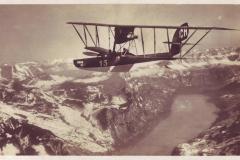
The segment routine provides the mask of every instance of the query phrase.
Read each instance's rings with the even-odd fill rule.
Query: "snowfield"
[[[34,113],[25,111],[17,108],[17,107],[0,103],[0,108],[1,116],[6,115],[11,116],[18,119],[22,119],[22,115],[26,116],[29,123],[39,126],[42,128],[52,131],[55,135],[62,139],[80,146],[82,148],[94,152],[105,152],[111,150],[111,146],[113,142],[112,138],[109,131],[102,131],[97,124],[93,124],[97,126],[95,126],[91,123],[81,116],[81,112],[78,111],[65,106],[59,106],[58,112],[56,112],[54,116],[44,115],[46,114]],[[93,137],[89,137],[90,133]]]
[[[155,105],[161,106],[164,96],[174,92],[176,88],[170,88],[178,84],[171,84],[180,80],[179,76],[185,77],[190,76],[189,69],[200,68],[207,68],[211,66],[227,66],[240,65],[239,54],[223,48],[219,49],[202,51],[195,50],[195,52],[189,55],[192,59],[169,61],[159,61],[143,63],[134,65],[128,73],[110,73],[94,72],[76,69],[72,63],[72,59],[62,60],[57,60],[42,64],[35,62],[20,63],[13,66],[13,80],[7,80],[1,77],[0,94],[0,119],[6,119],[10,117],[27,120],[29,124],[32,124],[48,130],[64,141],[91,153],[105,153],[114,150],[115,140],[111,128],[103,129],[96,115],[104,109],[114,110],[114,117],[111,121],[116,117],[122,120],[111,126],[117,127],[117,125],[121,126],[119,130],[120,136],[126,132],[121,125],[126,125],[124,114],[125,110],[123,112],[122,105],[126,109],[131,101],[138,101],[131,103],[135,104],[134,109],[131,114],[140,108],[149,107],[153,113],[155,108],[150,108]],[[145,95],[153,90],[146,91],[148,86],[156,89],[163,98],[153,104],[152,105],[151,98],[145,99],[144,95],[140,96],[138,92],[144,92]],[[181,147],[185,155],[194,154],[195,150],[194,145],[182,144]],[[15,154],[18,149],[9,143],[0,153]],[[40,145],[33,147],[41,154],[46,154],[44,147]],[[230,83],[239,80],[239,77],[234,77],[225,82]],[[230,94],[226,94],[221,98],[228,99],[234,96]],[[204,55],[212,53],[208,58]],[[161,79],[161,85],[156,79]],[[128,126],[130,130],[135,127]],[[173,85],[169,88],[166,84]],[[141,101],[149,101],[145,104]],[[144,91],[139,89],[143,87]],[[115,132],[119,131],[115,128]]]

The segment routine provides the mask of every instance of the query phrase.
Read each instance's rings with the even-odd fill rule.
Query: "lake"
[[[186,142],[191,139],[195,137],[204,130],[209,128],[212,123],[216,120],[217,116],[218,108],[212,103],[207,100],[210,99],[206,96],[197,94],[186,94],[182,95],[177,95],[173,103],[171,107],[171,113],[166,119],[162,119],[157,125],[154,129],[133,145],[131,145],[122,149],[116,154],[123,155],[170,155],[172,151],[178,144]]]

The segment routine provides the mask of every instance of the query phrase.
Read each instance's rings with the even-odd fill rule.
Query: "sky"
[[[100,23],[123,24],[154,25],[174,25],[178,26],[185,22],[189,22],[189,26],[214,26],[234,28],[240,29],[240,5],[165,5],[161,4],[149,5],[113,5],[107,4],[93,5],[87,5],[79,4],[77,5],[0,5],[0,18],[1,22],[0,29],[0,63],[10,63],[32,61],[36,60],[39,61],[59,59],[78,58],[82,57],[83,46],[72,26],[65,23],[69,21],[92,22]],[[230,31],[213,31],[204,39],[198,47],[211,48],[217,48],[231,46],[240,46],[240,32]],[[157,36],[164,37],[164,38],[159,38],[159,41],[165,38],[165,34],[163,35],[163,33]],[[152,43],[152,39],[148,37],[147,41]],[[100,39],[105,36],[101,34]],[[157,46],[161,47],[162,45]]]

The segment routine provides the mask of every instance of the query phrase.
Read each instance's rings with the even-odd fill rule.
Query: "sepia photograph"
[[[0,4],[0,145],[0,157],[11,156],[55,155],[84,156],[234,156],[240,155],[240,20],[240,4]]]

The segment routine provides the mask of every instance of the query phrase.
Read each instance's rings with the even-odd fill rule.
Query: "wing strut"
[[[168,28],[166,29],[167,31],[167,36],[168,44],[169,54],[170,52],[170,46],[169,35]]]
[[[118,50],[118,51],[122,51],[120,50],[125,46],[127,42],[125,42],[122,46],[121,44]],[[129,44],[130,44],[130,43],[129,42]]]
[[[115,39],[115,35],[112,30],[113,29],[109,28],[112,35],[112,37],[114,37],[113,52],[115,52],[116,44]]]
[[[189,41],[192,36],[196,33],[197,29],[194,30],[194,31],[183,44],[184,47],[185,44],[189,44],[187,42]]]
[[[99,27],[95,26],[96,40],[96,41],[97,46],[100,46],[99,36],[98,29],[98,28]]]
[[[93,38],[90,32],[87,27],[87,26],[84,25],[84,27],[88,33],[94,45],[96,46],[96,43]]]
[[[138,54],[137,47],[135,39],[134,38],[134,43],[136,54]]]
[[[86,47],[87,45],[83,38],[74,25],[73,23],[72,25],[73,27],[77,33],[80,39],[83,43]]]
[[[183,57],[188,53],[201,41],[211,30],[212,29],[209,29],[196,43],[188,50],[181,56]]]
[[[145,58],[145,55],[144,42],[142,29],[141,27],[140,31],[141,29],[141,34],[142,46],[144,56]]]
[[[154,35],[154,53],[156,53],[156,32],[155,28],[153,29]]]
[[[86,30],[85,26],[83,26],[84,34],[86,45],[87,47],[87,39]]]
[[[110,49],[110,27],[108,27],[108,34],[109,46],[109,51]]]

